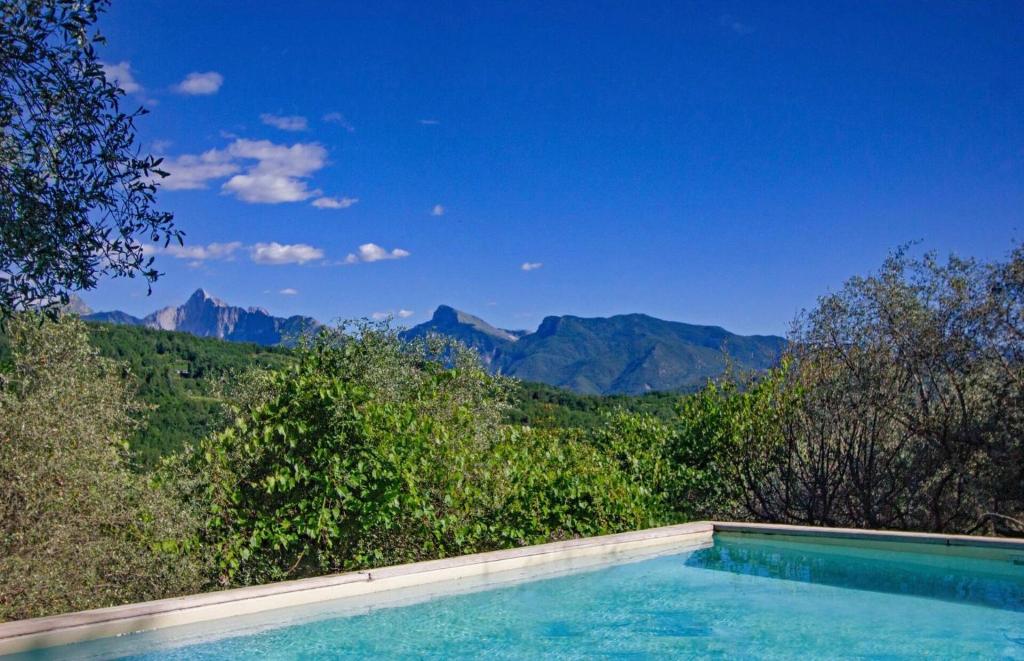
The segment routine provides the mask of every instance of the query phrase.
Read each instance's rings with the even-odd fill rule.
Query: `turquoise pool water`
[[[151,652],[122,657],[137,659],[277,659],[390,657],[493,658],[675,657],[694,658],[1024,658],[1024,559],[1002,551],[983,558],[841,544],[806,543],[794,538],[718,535],[711,547],[555,577],[342,616],[329,614],[329,607],[293,612],[225,637],[222,631],[211,639],[187,640],[189,626],[157,643]],[[61,657],[119,655],[109,642],[61,648]],[[129,637],[136,648],[154,634]]]

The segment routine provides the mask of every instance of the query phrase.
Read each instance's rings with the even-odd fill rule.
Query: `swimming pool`
[[[660,548],[581,567],[578,561],[549,566],[541,577],[533,570],[483,576],[451,590],[398,589],[369,598],[352,598],[56,648],[45,653],[57,658],[210,659],[404,656],[409,657],[575,658],[599,656],[763,658],[795,657],[814,658],[859,657],[1024,658],[1024,553],[1011,549],[966,548],[866,540],[832,539],[718,532],[712,542],[680,548]]]

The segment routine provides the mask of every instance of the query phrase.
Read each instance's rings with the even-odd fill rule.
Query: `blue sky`
[[[84,297],[95,309],[121,309],[138,314],[181,301],[200,285],[234,304],[262,306],[279,315],[306,313],[325,320],[407,311],[403,324],[422,322],[439,303],[452,304],[508,328],[533,328],[547,314],[607,315],[634,311],[746,333],[783,333],[796,312],[850,276],[874,270],[891,248],[916,239],[928,250],[1000,258],[1021,235],[1024,196],[1024,2],[432,3],[256,2],[117,0],[100,24],[109,41],[100,54],[135,102],[153,110],[138,123],[144,146],[167,157],[168,177],[158,199],[187,234],[186,251],[158,253],[157,266],[166,274],[149,297],[141,281],[108,281]]]

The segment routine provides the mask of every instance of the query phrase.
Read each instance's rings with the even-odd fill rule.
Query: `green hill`
[[[87,322],[92,341],[102,355],[122,362],[137,385],[139,398],[153,407],[144,426],[130,441],[141,463],[147,465],[212,431],[224,421],[223,390],[234,379],[251,367],[279,368],[290,360],[290,350],[284,347],[272,347],[128,325]],[[641,396],[581,394],[550,385],[523,381],[517,387],[507,422],[538,427],[591,428],[599,424],[604,413],[620,408],[668,418],[678,401],[678,393],[656,392]],[[8,349],[0,334],[0,369],[9,362]]]
[[[215,338],[201,338],[187,333],[155,330],[139,327],[98,323],[88,323],[92,340],[103,355],[123,362],[137,382],[139,399],[155,407],[148,417],[148,425],[138,433],[133,442],[142,462],[147,464],[212,430],[222,420],[221,391],[227,379],[253,366],[280,367],[289,360],[287,349],[247,343],[226,342]]]

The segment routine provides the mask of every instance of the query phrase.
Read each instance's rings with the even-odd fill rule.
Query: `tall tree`
[[[159,170],[160,159],[138,154],[134,120],[146,112],[142,107],[128,114],[119,109],[124,91],[106,77],[94,47],[104,41],[93,26],[109,0],[8,0],[0,4],[0,318],[15,310],[38,306],[54,308],[67,303],[70,292],[93,288],[101,276],[142,277],[150,284],[159,277],[142,242],[181,242],[182,233],[174,227],[172,214],[155,209],[156,180],[167,174]]]
[[[975,533],[982,530],[1021,536],[1024,524],[1024,246],[1016,246],[1007,261],[987,263],[952,257],[944,263],[932,255],[912,260],[901,250],[892,255],[877,274],[850,279],[841,290],[821,298],[817,307],[796,323],[790,347],[799,394],[796,407],[783,420],[784,453],[771,470],[757,473],[750,512],[755,518],[807,524]]]

